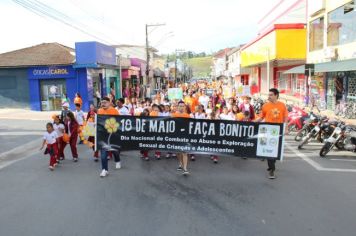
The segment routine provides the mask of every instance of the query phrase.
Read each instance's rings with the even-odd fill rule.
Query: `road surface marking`
[[[350,169],[332,168],[325,168],[323,167],[318,163],[308,157],[304,154],[299,152],[300,151],[295,150],[288,145],[286,145],[286,148],[295,153],[295,155],[296,155],[305,161],[317,170],[320,171],[337,172],[354,173],[356,173],[356,169]]]
[[[14,132],[2,132],[1,131],[0,136],[14,136],[29,135],[43,135],[44,133],[44,131],[40,132],[41,131],[16,131]]]
[[[0,155],[0,170],[14,163],[33,155],[35,153],[34,151],[38,150],[42,139],[37,139],[10,150],[2,153]],[[21,156],[20,158],[16,158],[14,159],[10,156]]]
[[[356,160],[354,159],[330,159],[328,160],[337,161],[341,161],[352,162],[356,162]]]

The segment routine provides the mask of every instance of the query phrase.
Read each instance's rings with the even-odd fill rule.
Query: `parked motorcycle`
[[[321,157],[325,157],[333,148],[335,146],[336,146],[340,149],[342,148],[349,151],[353,151],[353,153],[356,149],[356,130],[354,127],[346,125],[345,124],[344,122],[339,122],[339,123],[331,135],[328,139],[326,139],[325,143],[321,149],[319,154]]]
[[[328,122],[328,119],[325,117],[318,117],[313,120],[314,123],[310,123],[310,127],[314,125],[314,126],[301,140],[300,144],[298,145],[298,149],[300,149],[312,139],[316,139],[317,140],[321,143],[323,143],[325,139],[327,139],[332,133],[333,129],[337,124],[337,122]],[[317,123],[314,122],[317,121]]]
[[[261,114],[260,113],[262,109],[263,104],[264,106],[264,102],[261,98],[257,98],[256,101],[255,99],[253,104],[255,105],[253,105],[255,113],[257,114]]]
[[[321,117],[316,115],[312,112],[311,112],[308,119],[303,122],[304,125],[303,126],[297,133],[294,139],[298,142],[302,140],[302,138],[306,136],[318,123],[321,119],[323,123],[327,122],[328,118],[325,116]]]
[[[309,115],[308,113],[301,108],[297,107],[293,107],[291,111],[288,114],[288,122],[287,127],[289,132],[292,132],[301,130],[303,127],[303,125],[304,121],[308,119]]]

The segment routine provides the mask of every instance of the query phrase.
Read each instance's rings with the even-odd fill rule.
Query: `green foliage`
[[[185,59],[183,59],[184,63],[185,63],[192,68],[194,77],[206,77],[210,75],[211,71],[211,66],[213,65],[213,61],[211,56],[206,56],[208,57],[197,57]]]

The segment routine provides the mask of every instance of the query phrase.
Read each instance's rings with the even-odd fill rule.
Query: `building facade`
[[[62,109],[62,100],[65,96],[69,97],[71,110],[75,108],[73,101],[76,93],[81,95],[83,102],[83,110],[88,111],[90,104],[97,105],[96,92],[99,92],[101,96],[105,96],[112,92],[116,97],[121,97],[121,80],[119,70],[116,59],[115,49],[109,46],[96,42],[81,42],[76,44],[74,49],[55,43],[46,43],[6,53],[0,55],[0,96],[4,98],[0,104],[1,107],[9,107],[28,108],[39,111],[58,111]]]
[[[356,8],[354,0],[309,0],[308,25],[308,44],[307,63],[313,65],[314,70],[308,82],[309,92],[318,102],[319,107],[334,110],[338,104],[347,102],[356,103]]]
[[[306,37],[307,31],[306,27],[307,17],[307,0],[286,0],[279,2],[264,16],[259,20],[259,32],[257,37],[245,45],[241,49],[241,66],[247,75],[248,85],[257,87],[259,93],[266,94],[269,88],[274,87],[278,88],[282,94],[288,95],[302,99],[305,94],[304,88],[305,80],[304,74],[285,74],[286,71],[296,66],[304,64],[306,60],[306,50],[307,52]]]

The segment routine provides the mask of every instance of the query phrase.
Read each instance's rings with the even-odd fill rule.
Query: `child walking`
[[[53,126],[54,130],[57,134],[58,138],[57,136],[58,153],[57,158],[57,163],[59,163],[59,161],[64,159],[63,148],[64,147],[63,134],[65,129],[64,125],[61,121],[59,115],[58,115],[54,117],[54,121]]]
[[[90,110],[87,115],[86,121],[88,122],[86,123],[94,123],[95,125],[95,117],[97,112],[94,105],[92,103],[90,106]],[[93,144],[92,148],[94,152],[94,161],[97,162],[99,161],[99,155],[98,151],[99,150],[95,151],[95,137],[93,136],[89,136],[88,138],[88,142],[91,142]]]
[[[84,138],[81,134],[84,123],[85,118],[84,113],[81,109],[81,104],[77,103],[75,105],[76,109],[74,113],[76,121],[78,122],[79,126],[80,133],[79,134],[80,141],[79,144],[83,144]]]
[[[41,150],[43,149],[46,144],[47,144],[47,147],[45,153],[50,155],[50,159],[49,168],[52,172],[53,171],[55,166],[57,163],[58,149],[57,142],[57,138],[58,138],[57,134],[54,130],[53,125],[52,123],[47,123],[46,127],[47,131],[44,135],[43,137],[43,141],[42,146],[40,149]]]
[[[68,112],[65,126],[65,130],[66,132],[69,136],[69,142],[73,159],[74,162],[77,162],[78,160],[77,146],[78,132],[79,127],[78,123],[75,118],[73,113],[72,112]],[[64,143],[63,149],[63,151],[65,147],[67,143]]]

